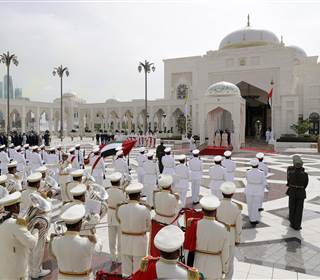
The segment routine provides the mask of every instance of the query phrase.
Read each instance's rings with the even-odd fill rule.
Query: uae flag
[[[136,142],[136,140],[131,140],[127,139],[121,142],[115,142],[105,145],[101,150],[101,156],[104,157],[112,156],[116,154],[118,150],[120,150],[122,149],[125,156],[128,155],[134,146]]]
[[[272,87],[268,94],[268,103],[271,109],[272,105],[272,99],[273,93],[273,89]]]

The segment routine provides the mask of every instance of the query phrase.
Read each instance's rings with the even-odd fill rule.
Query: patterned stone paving
[[[320,212],[318,211],[308,210],[310,209],[305,209],[303,213],[303,220],[305,221],[313,219],[316,219],[320,217]],[[279,209],[278,209],[267,211],[270,213],[277,216],[287,219],[287,218],[289,215],[289,208],[287,207]]]

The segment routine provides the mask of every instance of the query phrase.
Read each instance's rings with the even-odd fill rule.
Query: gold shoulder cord
[[[25,219],[23,218],[17,218],[16,220],[16,224],[24,227],[27,227],[27,223]]]

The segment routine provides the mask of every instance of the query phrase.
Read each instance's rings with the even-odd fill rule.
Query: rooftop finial
[[[250,15],[248,13],[247,20],[247,27],[250,27]]]

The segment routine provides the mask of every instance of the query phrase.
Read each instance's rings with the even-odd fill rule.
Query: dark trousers
[[[162,174],[164,167],[162,163],[161,159],[158,160],[159,172]]]
[[[289,219],[291,226],[295,229],[300,229],[301,225],[302,218],[303,212],[304,202],[304,198],[299,198],[294,195],[290,196],[289,197]]]

